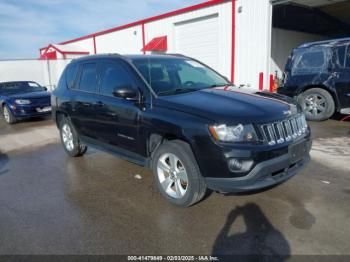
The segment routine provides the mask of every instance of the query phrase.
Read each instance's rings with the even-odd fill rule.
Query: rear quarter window
[[[319,74],[325,70],[327,65],[327,54],[325,50],[323,49],[313,49],[305,51],[297,50],[294,55],[293,60],[293,64],[291,70],[293,75]]]
[[[78,67],[78,65],[76,64],[70,64],[72,65],[68,65],[67,70],[66,68],[65,79],[67,88],[72,89],[76,88],[77,87],[76,82],[76,78]]]

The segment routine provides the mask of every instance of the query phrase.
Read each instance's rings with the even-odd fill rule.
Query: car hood
[[[37,92],[27,93],[19,94],[9,95],[8,97],[16,99],[29,99],[42,98],[46,98],[51,96],[50,92],[44,91],[40,91],[42,92]]]
[[[194,92],[170,96],[166,96],[160,97],[155,101],[155,105],[167,108],[173,110],[181,111],[190,114],[199,116],[213,121],[217,123],[235,124],[236,123],[260,123],[277,121],[286,118],[291,113],[295,113],[295,110],[298,110],[296,105],[292,99],[282,95],[263,92],[244,92],[238,88],[224,87],[223,88],[207,89]]]

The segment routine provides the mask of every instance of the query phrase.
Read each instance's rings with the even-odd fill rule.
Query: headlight
[[[15,102],[16,104],[23,105],[27,105],[31,103],[31,101],[30,100],[22,99],[16,99]]]
[[[210,133],[211,133],[215,140],[223,142],[249,142],[256,141],[257,137],[253,126],[251,125],[244,125],[240,124],[235,126],[228,126],[224,124],[220,125],[217,125],[209,126]]]

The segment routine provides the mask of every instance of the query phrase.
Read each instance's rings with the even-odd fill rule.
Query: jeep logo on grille
[[[283,112],[283,113],[285,116],[289,116],[293,115],[297,113],[297,106],[293,104],[290,104],[290,110],[284,111]]]
[[[291,110],[287,110],[289,111],[283,111],[283,114],[286,116],[291,116],[292,114]]]

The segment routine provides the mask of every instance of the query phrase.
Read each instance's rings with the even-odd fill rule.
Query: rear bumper
[[[293,163],[292,156],[288,153],[276,158],[271,159],[260,163],[256,165],[254,169],[247,175],[243,177],[233,178],[215,178],[209,177],[205,178],[206,183],[209,188],[216,191],[225,192],[237,192],[252,191],[261,189],[269,187],[283,182],[287,180],[295,175],[305,167],[310,160],[309,151],[311,146],[311,142],[307,142],[307,149],[303,157],[297,162]]]

